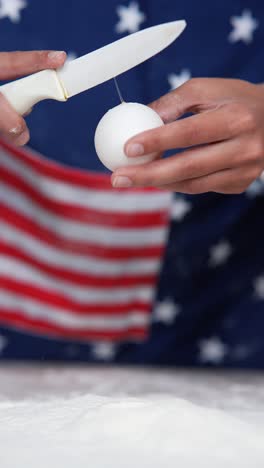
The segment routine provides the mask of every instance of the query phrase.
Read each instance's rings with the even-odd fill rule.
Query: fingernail
[[[9,131],[10,134],[13,135],[20,135],[23,131],[23,127],[21,126],[16,126],[18,127],[11,128]]]
[[[29,136],[28,131],[24,131],[21,135],[16,138],[18,139],[15,139],[14,143],[18,146],[23,146],[28,142],[29,138]]]
[[[112,184],[114,188],[128,188],[133,186],[132,180],[127,177],[123,176],[118,176],[116,177],[115,177]]]
[[[52,61],[57,61],[64,58],[66,55],[67,54],[63,51],[52,51],[48,53],[48,58]]]
[[[136,143],[132,143],[128,145],[126,149],[126,153],[128,157],[136,157],[144,155],[144,147],[142,144]]]

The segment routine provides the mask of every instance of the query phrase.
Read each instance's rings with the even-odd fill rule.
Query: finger
[[[157,152],[163,152],[170,149],[178,149],[216,142],[228,139],[234,137],[238,131],[233,123],[234,119],[232,114],[227,106],[223,106],[213,111],[202,114],[192,116],[188,118],[181,120],[150,130],[144,132],[130,139],[125,146],[125,152],[128,157],[136,157]]]
[[[241,168],[237,169],[229,169],[225,170],[199,178],[192,179],[172,184],[160,186],[159,188],[165,190],[188,194],[200,194],[210,192],[214,192],[224,194],[239,194],[245,191],[252,181],[251,177],[246,173],[244,169]]]
[[[16,145],[21,146],[27,143],[29,139],[29,132],[26,124],[23,118],[15,112],[3,95],[0,92],[0,133],[1,137],[6,139]]]
[[[66,59],[66,53],[62,51],[32,51],[28,52],[4,52],[0,53],[0,80],[13,79],[22,76],[30,74],[46,69],[55,69],[63,65]]]
[[[112,176],[112,180],[114,187],[118,187],[118,181],[119,177],[127,177],[131,182],[131,186],[159,186],[176,183],[188,179],[192,179],[220,171],[225,169],[234,168],[243,161],[243,157],[247,150],[242,139],[234,139],[227,142],[222,142],[213,144],[203,147],[187,150],[181,153],[165,159],[154,161],[144,165],[128,166],[117,169]]]
[[[208,84],[208,79],[203,78],[201,79],[192,79],[188,81],[174,90],[158,99],[150,104],[150,107],[158,113],[165,122],[170,122],[178,118],[187,112],[200,106],[203,101],[203,92],[210,83],[210,87],[215,79],[210,79],[210,82]]]
[[[32,113],[33,109],[33,107],[31,107],[27,112],[23,114],[23,116],[24,118],[28,116]]]
[[[185,112],[186,106],[187,104],[177,89],[173,91],[166,94],[155,101],[149,104],[149,107],[159,114],[165,124],[171,122],[182,116]]]
[[[224,101],[232,98],[237,95],[239,86],[245,87],[245,82],[238,80],[229,80],[214,78],[196,78],[188,81],[175,90],[163,96],[150,104],[150,107],[158,113],[165,122],[171,122],[178,118],[187,112],[199,112],[211,109],[216,107],[219,100]]]

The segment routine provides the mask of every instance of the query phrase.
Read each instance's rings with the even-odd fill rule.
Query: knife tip
[[[172,37],[172,39],[173,41],[177,39],[182,33],[185,29],[187,25],[187,22],[184,20],[176,20],[178,21],[173,21],[167,24],[168,26],[169,31]]]

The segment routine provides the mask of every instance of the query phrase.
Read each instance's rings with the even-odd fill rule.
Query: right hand
[[[57,69],[63,65],[66,59],[66,52],[46,51],[31,51],[29,52],[4,52],[0,53],[0,80],[11,80],[43,70],[48,69]],[[30,136],[28,128],[25,121],[11,106],[0,91],[0,136],[16,146],[24,146],[29,140]]]

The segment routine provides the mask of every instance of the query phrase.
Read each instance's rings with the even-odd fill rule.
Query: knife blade
[[[128,36],[88,54],[72,61],[57,72],[60,80],[65,90],[67,97],[71,97],[111,79],[131,69],[155,55],[171,44],[183,31],[186,25],[185,21],[176,21],[148,28]]]
[[[52,99],[60,101],[67,101],[67,99],[109,80],[123,73],[145,61],[163,50],[176,40],[186,27],[186,22],[183,20],[166,23],[145,29],[130,35],[74,60],[58,70],[45,70],[15,81],[11,82],[0,87],[0,91],[6,98],[16,111],[22,115],[26,114],[36,103],[46,99]]]

